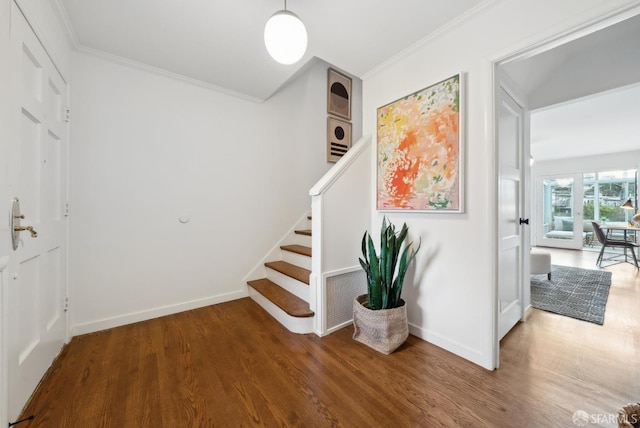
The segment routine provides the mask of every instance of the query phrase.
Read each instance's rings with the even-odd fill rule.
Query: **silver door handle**
[[[37,231],[34,230],[32,226],[15,226],[14,229],[15,232],[25,231],[29,231],[31,235],[32,238],[36,238],[38,235]]]
[[[20,206],[20,202],[17,197],[12,200],[10,219],[10,227],[12,242],[12,246],[14,251],[18,250],[19,237],[20,231],[29,231],[32,238],[36,238],[38,235],[37,231],[34,230],[33,226],[22,226],[21,221],[26,217],[21,213]]]

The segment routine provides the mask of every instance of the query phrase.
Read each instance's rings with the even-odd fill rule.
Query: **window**
[[[604,222],[621,222],[630,221],[636,211],[623,209],[619,207],[631,198],[636,208],[635,196],[636,198],[636,170],[621,170],[615,171],[592,173],[584,173],[583,178],[584,191],[583,194],[583,216],[585,220],[592,220]]]

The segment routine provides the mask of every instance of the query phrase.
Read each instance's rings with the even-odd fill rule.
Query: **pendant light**
[[[284,0],[284,10],[278,11],[270,17],[265,26],[264,35],[264,39],[267,50],[273,59],[282,64],[288,65],[293,64],[302,58],[307,48],[307,34],[305,26],[297,15],[287,10],[286,9],[286,0]]]

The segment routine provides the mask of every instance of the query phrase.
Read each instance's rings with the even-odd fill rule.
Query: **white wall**
[[[465,111],[466,141],[466,177],[465,181],[466,213],[461,215],[398,213],[386,214],[395,224],[408,223],[412,240],[422,236],[423,246],[417,259],[415,281],[406,285],[404,295],[408,302],[408,312],[412,333],[487,368],[494,368],[494,338],[496,274],[496,188],[493,99],[494,92],[492,63],[538,43],[550,40],[557,35],[593,20],[600,19],[616,8],[636,2],[616,0],[543,0],[539,1],[506,1],[490,2],[487,8],[405,52],[393,61],[364,78],[364,133],[376,134],[376,108],[462,71],[466,78]],[[378,230],[383,213],[376,212],[374,205],[372,215],[372,230]]]
[[[244,296],[247,288],[241,280],[310,206],[309,189],[331,166],[326,161],[326,85],[328,64],[318,61],[299,77],[261,105],[134,68],[79,53],[73,55],[71,193],[71,254],[70,258],[72,325],[74,334],[87,332]],[[354,139],[361,134],[361,108],[355,100]],[[361,101],[361,83],[355,81],[354,96]],[[190,217],[188,224],[178,221],[182,214]]]

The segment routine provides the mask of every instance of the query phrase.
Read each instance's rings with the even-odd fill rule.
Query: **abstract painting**
[[[351,147],[352,131],[352,127],[351,123],[328,116],[327,123],[327,162],[336,162],[346,154]]]
[[[461,73],[451,77],[377,109],[377,209],[382,211],[407,210],[426,212],[463,213],[463,178],[461,116],[460,100],[461,96]]]
[[[328,90],[327,113],[341,117],[347,120],[351,120],[351,95],[352,79],[344,75],[333,69],[329,68],[328,71]]]

